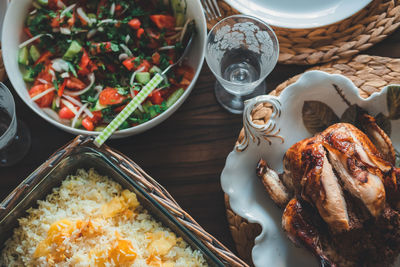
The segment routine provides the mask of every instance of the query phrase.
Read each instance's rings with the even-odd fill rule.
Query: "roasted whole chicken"
[[[377,125],[373,117],[363,113],[360,119],[363,126],[363,131],[348,123],[336,123],[317,135],[294,144],[286,153],[283,160],[283,173],[279,175],[269,167],[263,159],[257,165],[257,173],[271,198],[279,207],[284,208],[281,225],[291,241],[312,251],[319,258],[321,266],[389,266],[393,263],[400,251],[400,193],[398,187],[400,170],[394,167],[395,153],[389,137]]]

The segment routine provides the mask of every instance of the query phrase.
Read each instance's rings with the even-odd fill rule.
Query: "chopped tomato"
[[[120,4],[116,4],[115,6],[115,10],[116,12],[121,11],[122,11],[122,6]]]
[[[60,26],[60,24],[62,21],[58,15],[57,17],[53,18],[52,17],[51,26],[52,28],[56,28]]]
[[[147,60],[141,60],[139,65],[137,66],[136,67],[137,62],[135,62],[136,58],[137,57],[132,57],[134,58],[129,58],[123,61],[123,65],[130,71],[133,70],[142,69],[143,72],[147,72],[149,69],[151,65]]]
[[[114,112],[118,113],[122,111],[127,105],[128,104],[124,105],[118,107],[114,109]]]
[[[34,37],[33,36],[31,33],[29,28],[27,26],[26,28],[25,26],[24,31],[28,36],[30,38]]]
[[[52,76],[49,72],[51,68],[51,66],[49,63],[39,74],[36,79],[34,83],[34,85],[44,84],[42,83],[44,82],[39,81],[39,79],[43,80],[51,84],[52,82]]]
[[[150,18],[155,24],[159,29],[173,29],[175,26],[176,20],[175,22],[175,17],[168,15],[151,15]]]
[[[136,18],[133,19],[128,22],[128,24],[132,29],[137,30],[140,28],[141,24],[140,20]]]
[[[84,48],[80,63],[79,64],[79,69],[78,74],[81,75],[85,75],[89,74],[88,64],[92,62],[91,61],[88,54]]]
[[[69,18],[67,22],[70,27],[74,26],[76,19],[76,17],[75,10],[74,10],[72,15],[71,18]]]
[[[160,63],[160,54],[158,52],[154,52],[156,53],[153,53],[152,58],[153,63],[157,65]]]
[[[93,117],[91,118],[87,117],[94,123],[97,124],[102,118],[102,112],[100,111],[92,111]]]
[[[108,87],[107,87],[100,93],[99,98],[99,103],[102,105],[112,105],[119,104],[125,100],[126,98],[126,97],[119,94],[117,89]]]
[[[149,69],[151,65],[150,64],[147,60],[143,60],[141,64],[136,68],[138,69],[142,69],[142,72],[147,72]]]
[[[38,63],[47,62],[45,61],[49,60],[50,57],[53,56],[53,53],[49,51],[47,51],[43,53],[37,60],[34,64],[35,65],[40,64]]]
[[[111,46],[111,42],[101,42],[99,43],[93,43],[91,44],[90,53],[94,54],[98,54],[104,52],[110,52],[112,51]]]
[[[75,117],[74,111],[73,113],[68,107],[65,106],[60,109],[58,114],[61,119],[71,119]]]
[[[139,40],[144,33],[144,29],[143,28],[139,28],[137,31],[137,38],[139,38]]]
[[[152,95],[151,96],[151,102],[156,105],[160,105],[163,101],[163,99],[161,95],[160,91],[153,91]]]
[[[58,1],[60,0],[48,0],[48,5],[50,9],[55,10],[59,9],[58,6]]]
[[[135,57],[131,58],[129,58],[125,60],[124,60],[122,64],[130,71],[134,69],[135,68],[135,64],[134,60],[137,58]]]
[[[93,131],[94,129],[94,123],[89,119],[91,118],[87,117],[82,120],[82,125],[85,129],[89,131]]]
[[[71,89],[83,90],[86,86],[82,81],[75,77],[71,77],[67,79],[66,86],[67,87]]]
[[[116,69],[114,65],[109,64],[107,65],[106,66],[106,67],[110,72],[115,73],[116,71]]]
[[[102,9],[102,7],[105,7],[107,2],[107,0],[101,0],[98,6],[97,12],[97,16],[99,15]]]
[[[48,93],[35,101],[41,108],[48,107],[50,106],[54,97],[54,91],[52,91]],[[50,85],[46,84],[41,84],[33,86],[29,91],[29,94],[31,98],[45,91],[51,87]]]
[[[64,79],[64,80],[61,86],[59,87],[58,92],[58,96],[62,96],[63,93],[67,83],[67,79]]]

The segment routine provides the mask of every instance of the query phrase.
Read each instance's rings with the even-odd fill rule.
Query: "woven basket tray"
[[[348,58],[362,51],[383,40],[396,29],[400,26],[400,2],[397,0],[374,0],[365,8],[351,17],[337,23],[323,27],[308,29],[290,29],[273,27],[279,40],[280,46],[280,51],[279,62],[285,64],[290,64],[311,65],[326,62],[343,58]],[[223,17],[240,13],[221,0],[217,0]],[[209,29],[218,21],[214,20],[208,23]]]
[[[373,93],[379,91],[388,84],[400,84],[400,59],[396,59],[390,58],[365,55],[360,55],[352,59],[342,59],[320,66],[311,68],[310,70],[319,70],[334,74],[341,74],[351,79],[355,85],[359,88],[361,96],[366,98]],[[251,250],[254,245],[254,239],[260,232],[260,226],[256,224],[250,224],[244,219],[237,215],[229,208],[229,203],[227,195],[225,199],[227,210],[227,216],[231,233],[237,249],[239,256],[251,265]],[[300,74],[291,78],[278,86],[275,90],[271,92],[271,95],[278,95],[289,85],[295,82],[302,75]],[[266,118],[260,118],[256,115],[261,113],[262,109],[266,110],[270,107],[260,105],[253,112],[253,121],[257,120],[265,123]],[[241,141],[244,135],[244,131],[242,130],[237,141]]]

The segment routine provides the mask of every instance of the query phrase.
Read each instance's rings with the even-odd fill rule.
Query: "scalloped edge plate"
[[[341,75],[333,75],[320,71],[309,71],[302,75],[298,81],[288,87],[277,97],[268,95],[256,97],[248,101],[243,114],[244,119],[245,137],[241,144],[237,145],[227,158],[225,166],[221,175],[222,190],[229,196],[230,204],[233,211],[250,222],[261,224],[262,232],[255,240],[255,245],[252,251],[252,258],[255,265],[259,267],[268,266],[318,266],[316,259],[305,249],[296,247],[286,236],[281,227],[281,221],[282,211],[274,204],[265,191],[261,182],[256,175],[256,164],[261,157],[267,161],[270,167],[279,172],[282,172],[282,160],[285,153],[290,146],[303,139],[311,136],[302,123],[302,108],[305,100],[314,100],[324,102],[340,117],[348,105],[343,101],[334,88],[333,84],[340,88],[347,99],[353,104],[357,104],[368,111],[372,116],[379,113],[388,114],[386,95],[389,87],[384,88],[381,92],[372,94],[368,99],[361,98],[355,85],[347,78]],[[267,125],[256,125],[251,122],[251,110],[260,103],[269,103],[273,106],[274,110],[270,120]],[[391,120],[392,133],[400,133],[400,120]],[[393,134],[391,138],[395,148],[400,150],[400,134]],[[400,266],[398,259],[395,266]]]

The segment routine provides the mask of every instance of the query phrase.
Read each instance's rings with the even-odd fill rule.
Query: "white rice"
[[[101,176],[91,169],[87,172],[83,170],[78,170],[76,175],[70,176],[43,201],[38,200],[38,208],[30,208],[26,217],[19,219],[19,227],[15,229],[12,237],[6,241],[5,246],[1,254],[0,265],[11,266],[170,266],[181,267],[208,266],[201,252],[193,249],[182,239],[158,222],[140,205],[130,209],[134,215],[124,215],[120,213],[111,217],[104,216],[104,206],[113,199],[122,198],[123,190],[119,184],[105,177]],[[79,221],[92,222],[95,226],[94,234],[81,234],[76,228],[68,238],[63,239],[62,245],[53,243],[49,249],[56,251],[63,249],[65,258],[55,262],[51,256],[34,256],[37,246],[45,241],[51,235],[49,230],[51,225],[62,220],[67,220],[74,225]],[[137,255],[133,261],[123,264],[114,262],[114,258],[106,258],[111,255],[110,248],[120,240],[129,241],[133,250]],[[165,252],[159,252],[159,246],[154,251],[155,241],[161,236],[169,240],[174,240]],[[104,257],[105,261],[99,264],[99,258]]]

